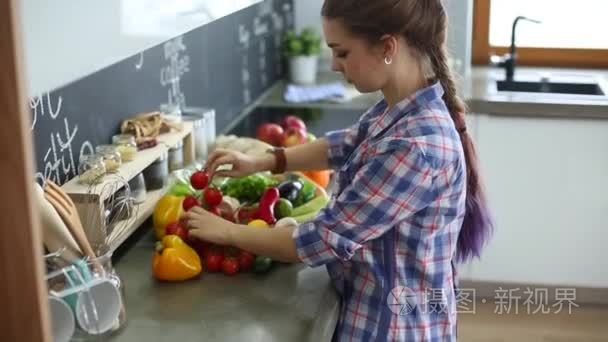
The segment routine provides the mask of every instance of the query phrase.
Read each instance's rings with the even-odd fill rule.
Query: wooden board
[[[177,141],[182,141],[192,133],[192,123],[188,122],[183,122],[184,126],[182,130],[163,134],[158,137],[159,144],[153,148],[138,151],[135,160],[129,162],[123,163],[119,169],[118,175],[129,181],[143,171],[147,167],[160,157],[162,153],[167,152],[169,147],[176,145]],[[103,192],[101,200],[105,200],[109,194],[102,190],[106,186],[110,186],[110,182],[114,181],[112,177],[108,177],[100,184],[95,186],[92,192],[90,186],[78,183],[78,176],[66,183],[62,187],[70,196],[77,195],[87,195],[92,193],[98,195]],[[193,148],[192,142],[185,147]],[[188,149],[184,148],[185,152]],[[191,153],[185,153],[190,155]]]
[[[0,273],[2,277],[0,284],[0,300],[2,307],[0,314],[0,341],[50,341],[50,324],[42,258],[43,252],[38,213],[34,206],[34,187],[31,176],[34,170],[34,162],[32,137],[28,129],[29,123],[26,105],[27,94],[25,90],[21,61],[24,60],[20,44],[19,2],[15,0],[0,1],[0,13],[4,13],[0,25],[0,60],[3,70],[0,74],[0,106],[3,112],[2,125],[0,125],[0,142],[5,148],[0,169],[0,187],[5,195],[0,201]]]

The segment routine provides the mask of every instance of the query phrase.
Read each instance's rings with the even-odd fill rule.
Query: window
[[[488,64],[491,55],[502,55],[507,53],[510,45],[513,20],[520,15],[541,21],[540,24],[519,20],[516,31],[516,42],[519,65],[604,68],[608,67],[608,22],[606,15],[608,11],[608,0],[475,0],[474,32],[473,37],[473,63],[478,64]]]

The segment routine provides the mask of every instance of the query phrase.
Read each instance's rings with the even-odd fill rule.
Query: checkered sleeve
[[[329,144],[329,164],[331,168],[335,169],[343,165],[346,159],[354,149],[354,146],[358,129],[358,124],[357,124],[349,128],[341,130],[328,132],[325,136]]]
[[[337,197],[333,198],[328,205],[315,219],[300,226],[294,232],[298,257],[305,263],[311,266],[322,265],[337,259],[349,260],[353,255],[365,242],[378,238],[397,224],[428,205],[432,200],[433,194],[432,187],[433,171],[420,148],[406,140],[394,140],[377,146],[368,162],[357,171],[349,185]]]

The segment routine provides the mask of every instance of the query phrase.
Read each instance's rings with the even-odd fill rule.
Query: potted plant
[[[299,35],[292,31],[288,32],[285,37],[283,47],[283,51],[289,62],[289,71],[290,81],[297,84],[314,84],[316,79],[319,55],[321,51],[321,38],[313,28],[305,28]]]

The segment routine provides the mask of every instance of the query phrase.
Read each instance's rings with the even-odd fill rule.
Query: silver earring
[[[390,65],[392,63],[392,59],[389,57],[385,57],[384,62],[386,65]]]

